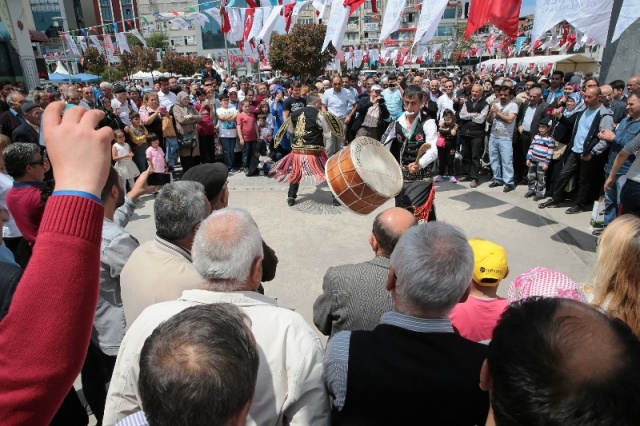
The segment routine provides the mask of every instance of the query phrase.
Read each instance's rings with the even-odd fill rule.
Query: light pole
[[[53,17],[52,19],[54,27],[58,30],[58,36],[59,34],[60,23],[62,23],[62,27],[65,33],[68,34],[68,25],[65,17]],[[63,46],[63,50],[65,58],[65,63],[67,67],[68,76],[69,84],[72,84],[71,73],[71,67],[70,67],[66,48],[65,39],[64,37],[60,36]]]

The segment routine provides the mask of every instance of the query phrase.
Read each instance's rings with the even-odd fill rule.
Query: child
[[[168,167],[165,161],[163,149],[159,147],[159,138],[155,133],[150,133],[147,137],[147,141],[150,145],[146,152],[146,156],[150,173],[162,173],[168,171]]]
[[[458,126],[454,121],[455,115],[453,111],[448,109],[443,112],[443,120],[438,129],[439,139],[444,138],[445,142],[443,147],[438,146],[438,154],[439,172],[435,182],[442,182],[446,171],[450,177],[450,182],[457,183],[455,175],[456,132],[457,133]]]
[[[267,127],[266,120],[266,115],[264,114],[258,114],[257,119],[258,135],[262,135],[263,130]]]
[[[145,154],[148,148],[147,139],[148,131],[141,123],[140,115],[136,111],[129,114],[131,124],[129,127],[129,136],[134,145],[134,157],[133,159],[141,173],[145,171],[147,166]]]
[[[237,120],[237,132],[239,139],[239,143],[243,146],[242,157],[243,168],[246,175],[249,176],[249,164],[253,156],[258,138],[257,122],[255,116],[250,111],[251,103],[246,100],[241,103],[241,111],[238,115]]]
[[[449,314],[452,324],[461,336],[473,341],[479,342],[491,339],[493,331],[501,315],[508,305],[508,301],[496,295],[498,285],[509,273],[506,253],[503,247],[489,241],[477,238],[469,241],[474,254],[474,267],[469,296],[465,302],[457,304]]]
[[[271,112],[270,107],[267,101],[265,99],[260,105],[260,114],[264,115],[265,117],[265,122],[266,126],[270,128],[273,132],[273,130],[275,123],[275,118]]]
[[[528,179],[528,190],[524,196],[527,198],[534,196],[534,202],[544,198],[546,183],[546,172],[553,155],[555,144],[551,131],[553,124],[553,118],[547,114],[540,122],[538,128],[539,132],[532,141],[527,155]]]
[[[116,130],[114,133],[115,143],[112,147],[112,159],[116,162],[114,166],[115,169],[119,174],[122,187],[126,193],[126,183],[129,182],[129,189],[132,189],[134,184],[134,178],[141,174],[132,159],[134,155],[130,148],[129,144],[125,142],[125,133],[121,130]]]

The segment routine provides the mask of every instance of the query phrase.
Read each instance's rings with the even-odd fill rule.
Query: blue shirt
[[[403,112],[402,95],[398,89],[391,90],[387,88],[382,91],[382,95],[385,101],[385,104],[391,116],[392,120],[397,120],[402,113]]]
[[[640,132],[640,119],[631,121],[630,117],[625,117],[620,123],[616,129],[615,133],[616,135],[611,145],[608,161],[605,167],[605,172],[608,174],[611,170],[616,157],[625,145],[634,139]],[[617,173],[617,176],[621,176],[627,174],[628,170],[635,159],[635,155],[631,155],[624,163]]]
[[[596,110],[586,109],[580,118],[577,124],[577,130],[574,139],[573,144],[572,151],[579,154],[582,154],[584,145],[591,126],[597,113],[599,112],[599,106]]]

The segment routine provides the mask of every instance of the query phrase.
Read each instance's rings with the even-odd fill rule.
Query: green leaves
[[[322,25],[318,25],[296,24],[289,34],[282,35],[273,33],[271,40],[271,48],[269,52],[269,60],[271,67],[291,75],[304,77],[308,75],[315,76],[323,74],[326,66],[332,59],[336,52],[332,45],[323,53],[320,52],[324,39],[326,31],[326,26]]]

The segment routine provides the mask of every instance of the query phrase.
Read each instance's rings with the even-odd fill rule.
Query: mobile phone
[[[147,184],[151,186],[160,186],[171,183],[172,179],[171,173],[150,173],[147,178]]]
[[[160,110],[161,114],[166,114],[167,110],[166,107],[162,106],[164,107],[160,107]]]
[[[395,87],[396,85],[396,83],[390,83],[389,82],[388,87]]]

